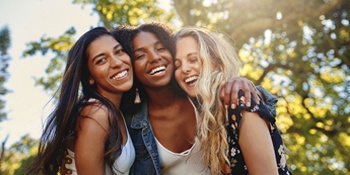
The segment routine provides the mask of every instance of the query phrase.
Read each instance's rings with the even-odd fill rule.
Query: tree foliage
[[[10,147],[6,152],[4,158],[3,165],[0,169],[0,174],[17,175],[23,175],[25,172],[27,167],[32,163],[34,159],[34,155],[37,153],[38,141],[32,138],[28,135],[25,135],[21,137],[19,141],[10,146]]]
[[[0,122],[7,119],[7,113],[8,112],[4,111],[6,102],[3,98],[6,94],[10,92],[5,86],[5,84],[9,77],[8,68],[10,59],[11,59],[8,53],[8,49],[9,49],[11,45],[10,32],[9,28],[7,26],[3,26],[5,27],[0,28]],[[5,136],[7,137],[3,140],[1,141],[0,154],[0,174],[2,173],[1,168],[3,167],[3,163],[6,151],[5,145],[9,136]]]
[[[170,1],[175,9],[167,11],[159,7],[158,1],[154,0],[143,1],[139,0],[132,1],[120,0],[74,0],[76,4],[93,6],[93,12],[99,15],[101,24],[111,29],[119,24],[134,25],[154,20],[160,21],[176,25],[178,18],[183,26],[202,26],[219,31],[233,39],[233,44],[237,49],[244,65],[241,74],[251,80],[256,84],[261,84],[279,98],[278,109],[278,124],[289,152],[288,157],[288,163],[294,174],[348,174],[350,169],[350,117],[350,77],[349,73],[350,61],[350,20],[350,1],[342,0],[258,0],[195,0],[191,1],[179,0]],[[74,27],[58,38],[51,38],[43,37],[38,41],[29,43],[24,55],[30,56],[38,52],[44,55],[50,52],[56,54],[47,70],[48,78],[40,78],[37,82],[48,90],[52,90],[58,86],[61,70],[66,58],[67,51],[73,43]]]
[[[11,43],[10,35],[10,31],[7,26],[0,28],[0,122],[6,119],[6,113],[4,110],[5,106],[5,102],[2,98],[10,91],[6,88],[5,87],[5,82],[8,80],[9,76],[8,69],[10,58],[7,51],[10,47]]]
[[[104,26],[109,29],[113,29],[115,27],[119,25],[129,25],[133,26],[150,21],[162,21],[166,22],[171,21],[174,17],[174,12],[167,12],[163,9],[159,7],[160,2],[157,0],[135,0],[131,1],[127,0],[76,0],[72,1],[83,6],[88,5],[93,5],[93,11],[99,15],[100,20]]]
[[[42,85],[45,90],[52,91],[58,88],[61,81],[63,71],[67,57],[68,52],[74,43],[74,36],[76,33],[74,26],[66,31],[60,36],[58,38],[54,38],[45,36],[42,36],[38,41],[34,41],[27,43],[27,49],[23,52],[23,56],[26,57],[33,56],[39,52],[44,56],[50,53],[55,56],[51,59],[49,64],[45,71],[48,76],[44,77],[36,78],[36,85]]]

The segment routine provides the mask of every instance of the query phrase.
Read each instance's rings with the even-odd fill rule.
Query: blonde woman
[[[264,174],[268,175],[279,174],[290,174],[286,165],[283,143],[282,139],[275,125],[275,119],[267,109],[262,100],[258,105],[251,99],[252,104],[249,108],[244,105],[245,99],[242,92],[239,98],[240,104],[234,109],[226,108],[219,97],[222,83],[227,81],[234,77],[238,77],[241,64],[235,51],[229,43],[218,35],[202,28],[189,27],[180,30],[175,35],[176,48],[175,65],[175,76],[178,83],[193,100],[198,101],[199,123],[197,127],[197,131],[205,163],[209,165],[212,174],[219,174],[223,172],[229,174]]]

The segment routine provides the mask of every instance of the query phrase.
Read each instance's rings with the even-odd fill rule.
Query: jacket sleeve
[[[264,97],[265,99],[265,104],[268,110],[272,115],[274,117],[276,117],[276,106],[278,99],[268,91],[264,88],[261,86],[256,86],[256,87]]]

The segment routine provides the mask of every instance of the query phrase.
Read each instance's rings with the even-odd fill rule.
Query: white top
[[[128,132],[126,129],[127,133],[127,141],[125,145],[122,145],[122,152],[120,156],[116,159],[112,167],[113,173],[111,171],[108,165],[106,163],[105,168],[105,175],[114,175],[112,174],[121,175],[128,175],[131,167],[134,162],[135,156],[135,150],[132,141]],[[67,148],[68,154],[66,157],[73,159],[71,164],[65,164],[65,168],[72,170],[72,175],[77,175],[77,172],[75,164],[74,156],[74,152]],[[124,121],[124,126],[125,124],[125,119]],[[124,120],[124,115],[123,118]]]
[[[199,140],[195,137],[195,142],[190,149],[185,151],[181,153],[175,153],[171,151],[166,148],[156,139],[160,161],[162,174],[165,175],[200,175],[210,175],[210,169],[204,163],[201,159],[201,152],[199,152],[200,147]]]
[[[190,149],[180,153],[175,153],[171,151],[166,148],[158,141],[156,137],[155,138],[157,144],[161,167],[162,175],[210,175],[211,173],[209,167],[205,165],[204,161],[201,159],[202,155],[202,152],[199,152],[200,147],[200,143],[197,137],[195,137],[195,142]],[[190,99],[189,99],[192,105],[195,110],[196,116],[196,120],[198,116],[198,115],[194,105]]]

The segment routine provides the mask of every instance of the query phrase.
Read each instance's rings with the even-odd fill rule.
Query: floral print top
[[[228,121],[226,126],[228,143],[229,145],[229,153],[228,157],[230,162],[231,174],[234,175],[249,175],[242,153],[241,149],[238,143],[239,132],[238,128],[242,115],[241,111],[244,110],[252,112],[257,112],[261,117],[270,122],[271,126],[270,130],[273,143],[278,170],[280,175],[290,175],[292,174],[288,169],[286,162],[286,158],[285,153],[283,141],[275,123],[275,119],[268,110],[266,106],[262,100],[260,100],[260,105],[257,105],[253,99],[251,99],[251,107],[247,107],[243,104],[245,104],[245,99],[241,90],[239,93],[239,105],[234,109],[228,109],[227,113],[228,117]]]

